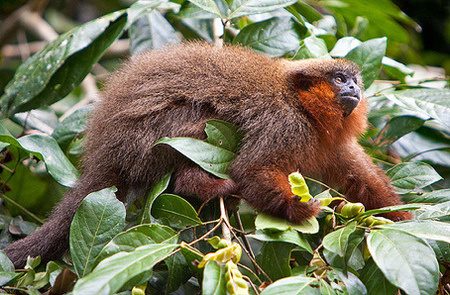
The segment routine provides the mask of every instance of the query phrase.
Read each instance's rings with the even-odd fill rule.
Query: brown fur
[[[336,71],[344,71],[357,78],[360,86],[359,70],[352,63],[341,60],[316,60],[292,61],[274,60],[239,47],[232,46],[221,49],[202,44],[192,43],[146,53],[127,63],[111,77],[103,93],[104,98],[91,119],[82,167],[84,172],[78,184],[64,199],[53,212],[48,222],[34,234],[7,247],[6,252],[16,266],[23,266],[27,255],[41,255],[44,261],[57,258],[67,249],[69,224],[80,202],[90,192],[114,185],[118,187],[118,197],[123,201],[134,192],[143,192],[169,170],[175,169],[174,192],[187,196],[195,195],[203,200],[236,192],[258,210],[296,222],[300,222],[318,213],[320,209],[317,203],[302,203],[292,196],[287,176],[295,171],[314,177],[320,177],[332,184],[347,190],[347,196],[354,201],[362,201],[369,209],[401,203],[391,187],[388,180],[356,143],[356,136],[365,129],[366,121],[366,105],[362,101],[348,117],[344,116],[337,99],[339,89],[330,84],[329,79]],[[166,145],[152,146],[161,137],[185,136],[204,139],[205,121],[215,118],[237,124],[245,134],[239,153],[229,169],[232,180],[221,180],[210,175]],[[408,214],[397,213],[387,216],[396,219],[408,218]]]

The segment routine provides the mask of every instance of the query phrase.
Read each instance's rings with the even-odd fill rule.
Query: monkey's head
[[[352,62],[342,59],[306,59],[299,61],[292,62],[289,66],[289,78],[295,89],[301,93],[315,93],[317,98],[321,100],[319,104],[326,102],[329,106],[339,106],[344,117],[349,116],[358,105],[362,98],[362,81],[359,68]]]

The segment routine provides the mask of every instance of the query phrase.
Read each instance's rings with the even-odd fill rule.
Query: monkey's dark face
[[[338,71],[332,75],[331,80],[332,85],[334,85],[338,91],[337,95],[339,102],[342,106],[344,114],[344,116],[349,116],[357,106],[361,99],[361,90],[358,84],[357,78],[350,74],[345,72]]]

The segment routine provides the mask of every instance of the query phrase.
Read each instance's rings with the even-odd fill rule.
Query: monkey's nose
[[[344,114],[345,117],[351,114],[354,109],[356,108],[359,103],[360,99],[360,95],[358,96],[341,96],[340,98],[340,102],[342,106]]]

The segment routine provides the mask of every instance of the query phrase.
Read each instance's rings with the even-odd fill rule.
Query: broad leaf
[[[293,4],[297,2],[296,0],[233,0],[231,6],[231,12],[228,18],[234,18],[247,15],[264,13],[279,9]]]
[[[41,51],[35,54],[20,66],[13,79],[5,88],[5,93],[0,99],[2,112],[9,116],[21,112],[48,105],[69,94],[85,77],[104,52],[121,34],[128,18],[124,11],[117,11],[80,26],[60,36],[54,41],[50,43]]]
[[[151,210],[153,203],[157,197],[163,193],[167,188],[169,184],[171,178],[172,172],[170,172],[163,176],[158,182],[153,185],[147,197],[147,199],[143,211],[142,209],[142,213],[140,221],[141,224],[146,223],[150,223],[152,222],[151,217]]]
[[[423,220],[432,219],[430,220],[449,222],[450,220],[450,201],[448,202],[441,203],[431,206],[422,206],[422,208],[418,210],[418,214],[416,214],[417,219]]]
[[[450,129],[450,89],[431,89],[423,88],[421,89],[412,89],[397,91],[392,94],[387,94],[386,97],[393,102],[403,108],[423,114],[435,120],[436,120],[448,129]]]
[[[95,260],[102,249],[112,238],[124,228],[126,212],[123,203],[117,200],[114,193],[117,190],[108,188],[100,191],[89,194],[83,201],[77,210],[71,225],[70,232],[70,250],[73,263],[78,276],[82,277],[88,274],[93,266]]]
[[[292,277],[284,278],[277,281],[270,285],[261,292],[260,295],[294,295],[309,294],[311,295],[320,294],[319,288],[313,288],[311,285],[317,282],[317,280],[313,278],[302,276],[294,276]]]
[[[385,54],[386,50],[387,38],[377,38],[379,39],[374,39],[364,42],[360,45],[349,52],[346,56],[346,58],[356,63],[361,69],[361,74],[363,78],[365,88],[369,87],[377,77],[380,71],[382,60]]]
[[[414,72],[414,71],[403,64],[392,59],[388,57],[383,57],[382,62],[384,68],[389,74],[395,78],[400,80],[401,81],[405,81],[405,77],[408,76],[412,76]]]
[[[412,116],[399,116],[391,119],[386,123],[385,130],[382,134],[382,139],[389,144],[395,141],[401,137],[411,132],[416,130],[422,126],[425,122],[423,119]]]
[[[242,138],[242,134],[240,133],[239,128],[235,125],[224,121],[218,120],[208,120],[206,123],[205,131],[207,135],[207,142],[219,147],[221,147],[232,152],[237,152]]]
[[[175,231],[169,227],[157,224],[145,224],[141,225],[138,225],[116,235],[101,251],[96,260],[95,266],[102,260],[119,252],[124,251],[129,252],[140,246],[157,243],[173,243],[177,242],[177,235]]]
[[[373,261],[371,258],[366,264],[366,265],[362,271],[361,276],[361,280],[367,288],[367,294],[372,295],[398,295],[398,288],[391,284],[385,277],[381,271]]]
[[[445,222],[441,222],[429,220],[419,220],[415,221],[409,222],[390,224],[382,225],[377,227],[383,228],[394,229],[406,232],[424,239],[441,241],[446,242],[450,244],[450,223]]]
[[[14,272],[14,265],[3,250],[0,250],[0,271],[3,272]]]
[[[0,142],[7,143],[25,150],[31,153],[39,159],[43,160],[50,175],[60,184],[66,186],[72,186],[75,184],[77,177],[77,170],[65,156],[58,144],[52,137],[46,135],[36,134],[24,136],[16,139],[2,126],[0,124]]]
[[[325,41],[312,35],[306,38],[301,41],[299,50],[297,52],[293,58],[294,60],[298,59],[317,58],[330,58],[325,42]]]
[[[374,261],[389,281],[394,285],[400,288],[408,294],[434,294],[437,288],[439,276],[438,264],[434,252],[426,242],[421,239],[402,231],[387,229],[372,231],[367,238],[367,245]]]
[[[207,262],[204,271],[202,289],[202,294],[207,295],[219,295],[226,294],[226,288],[225,271],[226,273],[225,265],[219,265],[216,261],[212,260]]]
[[[259,213],[255,221],[255,225],[257,229],[264,229],[284,231],[291,228],[300,232],[305,233],[311,233],[311,234],[319,232],[319,225],[317,219],[314,217],[304,221],[300,224],[294,224],[289,222],[284,219],[271,216],[263,213]]]
[[[225,149],[220,148],[203,141],[191,138],[184,138],[180,137],[170,138],[164,137],[155,144],[165,144],[169,145],[197,164],[206,171],[220,178],[229,179],[228,172],[228,168],[232,160],[235,158],[236,154]]]
[[[88,275],[78,280],[73,291],[73,295],[96,294],[100,295],[112,294],[118,291],[129,280],[153,268],[153,266],[165,258],[169,254],[176,249],[179,245],[167,244],[151,244],[138,247],[132,252],[120,252],[100,262],[94,270]]]
[[[263,230],[257,230],[253,235],[247,235],[248,238],[252,238],[260,241],[271,242],[281,242],[290,243],[296,245],[312,254],[313,251],[310,245],[304,236],[300,233],[292,229],[288,229],[283,231]]]
[[[271,18],[271,19],[251,24],[242,29],[234,39],[232,44],[239,44],[250,47],[256,51],[262,53],[275,57],[282,56],[288,53],[296,51],[300,44],[300,37],[298,32],[300,29],[300,25],[294,20],[290,18]]]
[[[345,284],[345,287],[347,291],[347,294],[352,295],[363,295],[367,294],[367,290],[366,288],[359,278],[351,272],[345,272],[342,270],[337,268],[333,268],[334,271],[342,282]]]
[[[272,280],[276,280],[291,275],[291,269],[289,264],[290,260],[290,255],[291,251],[295,246],[291,244],[282,242],[265,242],[261,250],[261,255],[257,257],[258,264],[262,267]]]
[[[204,10],[214,14],[218,16],[222,19],[226,19],[228,14],[228,7],[226,2],[222,0],[190,0],[190,2],[196,5]]]
[[[87,121],[89,113],[93,110],[93,107],[90,105],[84,107],[77,110],[60,122],[53,132],[52,135],[53,138],[60,143],[62,143],[71,140],[80,133],[84,132],[87,126]]]
[[[173,27],[164,17],[159,11],[155,10],[150,13],[148,13],[134,22],[129,29],[130,41],[130,51],[132,55],[136,55],[145,51],[164,47],[168,44],[180,43],[180,40]]]
[[[430,204],[448,202],[450,201],[450,189],[443,189],[441,190],[437,190],[429,193],[425,193],[419,196],[417,196],[411,199],[407,198],[409,199],[408,203],[432,203]]]
[[[179,196],[168,194],[161,194],[154,202],[152,208],[152,214],[155,218],[164,220],[168,222],[170,226],[178,228],[182,228],[186,226],[194,225],[198,225],[202,224],[201,220],[197,216],[195,209],[185,200]]]
[[[400,193],[407,193],[424,187],[438,181],[443,178],[429,165],[423,162],[409,162],[405,163],[399,164],[388,170],[386,173],[391,179],[391,183],[396,189]]]

